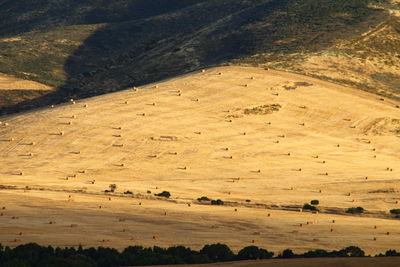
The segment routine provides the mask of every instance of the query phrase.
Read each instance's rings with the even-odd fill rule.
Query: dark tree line
[[[177,246],[166,248],[157,247],[147,248],[140,246],[130,246],[126,248],[121,252],[113,248],[100,247],[96,248],[82,248],[81,246],[77,248],[57,248],[41,246],[35,243],[24,244],[16,247],[17,248],[3,247],[0,243],[0,267],[49,267],[53,266],[62,267],[72,266],[77,267],[99,267],[153,265],[176,264],[198,264],[230,261],[245,260],[268,259],[273,258],[274,253],[264,249],[253,246],[245,247],[236,254],[226,245],[220,244],[205,245],[201,250],[197,251],[181,246]],[[364,251],[354,245],[341,250],[335,251],[328,251],[320,249],[314,250],[301,254],[297,254],[288,248],[275,258],[302,258],[325,257],[366,257]],[[400,253],[394,250],[389,250],[384,254],[380,254],[376,256],[400,256]]]

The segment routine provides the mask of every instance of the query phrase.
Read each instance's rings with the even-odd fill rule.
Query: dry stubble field
[[[108,246],[123,248],[129,245],[160,246],[183,245],[198,249],[205,244],[223,242],[236,250],[248,245],[256,245],[277,252],[289,248],[299,252],[316,248],[339,249],[349,245],[358,245],[368,253],[382,252],[388,249],[400,249],[400,222],[389,215],[389,209],[400,208],[400,110],[397,103],[377,96],[304,76],[264,69],[239,67],[219,67],[142,87],[135,91],[131,89],[32,112],[0,118],[0,180],[1,190],[0,243],[11,246],[29,242],[62,246]],[[320,200],[320,213],[300,212],[302,205],[314,199]],[[202,196],[225,200],[226,206],[213,206],[195,200]],[[367,210],[363,216],[345,214],[345,208],[361,206]],[[157,198],[154,194],[167,190],[173,196],[168,200]],[[103,194],[110,184],[117,184],[116,194]],[[133,196],[121,194],[127,190],[133,191]]]

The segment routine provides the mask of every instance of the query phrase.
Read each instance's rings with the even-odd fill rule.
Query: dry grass
[[[6,245],[33,242],[63,246],[102,244],[101,240],[109,240],[107,245],[121,248],[132,244],[133,237],[136,244],[169,246],[179,244],[199,248],[207,243],[223,242],[236,249],[252,244],[276,251],[289,248],[301,251],[317,248],[338,249],[350,245],[359,245],[369,253],[380,252],[386,249],[399,249],[400,240],[399,221],[390,218],[388,211],[398,207],[398,156],[400,152],[399,138],[395,132],[388,131],[383,135],[370,134],[366,128],[380,118],[399,119],[398,103],[390,100],[381,101],[377,96],[304,76],[259,68],[223,67],[188,75],[151,85],[141,87],[139,91],[128,90],[29,113],[1,118],[0,139],[14,140],[0,143],[0,177],[2,205],[7,207],[0,221],[0,242]],[[228,124],[226,116],[238,109],[263,106],[273,103],[281,105],[280,111],[260,116],[232,117]],[[318,198],[320,213],[298,212],[303,204]],[[201,205],[196,199],[202,196],[224,200],[225,206]],[[344,209],[358,206],[366,208],[366,215],[344,215]],[[117,190],[111,200],[103,193],[112,184],[117,184]],[[169,200],[155,199],[153,194],[165,191],[172,192]],[[297,84],[312,84],[287,91],[284,86]],[[23,232],[19,242],[11,242],[19,232]],[[128,190],[134,192],[133,197],[121,193]],[[249,83],[248,89],[243,90],[243,83]],[[175,97],[178,89],[182,97]],[[336,226],[331,233],[333,219]],[[131,229],[128,234],[120,229]],[[31,152],[33,156],[21,158]],[[382,192],[371,194],[376,189]],[[129,101],[130,105],[120,104]]]

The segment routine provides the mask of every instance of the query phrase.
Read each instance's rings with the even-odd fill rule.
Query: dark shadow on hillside
[[[5,111],[14,111],[63,102],[71,98],[78,99],[120,90],[132,86],[137,86],[182,74],[201,68],[223,64],[230,61],[265,53],[272,55],[321,50],[333,44],[337,38],[346,38],[369,28],[361,29],[362,23],[383,12],[356,4],[364,0],[337,1],[323,0],[318,2],[334,3],[326,6],[309,4],[314,0],[282,0],[216,1],[206,0],[194,5],[192,1],[187,1],[187,5],[179,5],[169,9],[165,8],[144,18],[134,19],[123,12],[121,18],[114,18],[115,23],[100,29],[89,37],[79,49],[67,60],[64,69],[67,74],[67,81],[54,93],[17,105]],[[134,13],[140,8],[150,8],[134,4],[126,8]],[[101,22],[101,13],[87,14],[87,16]],[[350,16],[331,16],[339,12],[347,12]]]

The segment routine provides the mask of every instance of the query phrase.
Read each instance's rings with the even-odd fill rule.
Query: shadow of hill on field
[[[4,109],[3,112],[12,112],[65,101],[69,98],[83,98],[120,90],[132,86],[136,86],[171,77],[205,67],[224,64],[243,58],[255,57],[254,65],[267,63],[268,57],[258,62],[257,55],[261,54],[273,57],[310,51],[317,51],[331,46],[338,39],[357,35],[369,29],[364,25],[367,20],[377,24],[384,12],[368,7],[366,0],[335,1],[331,0],[321,0],[317,6],[313,0],[258,0],[238,1],[232,0],[218,1],[212,0],[173,2],[172,6],[157,6],[160,2],[129,1],[119,16],[113,10],[112,17],[106,9],[102,11],[96,10],[85,15],[85,19],[98,22],[111,21],[90,35],[79,48],[70,55],[63,66],[67,77],[66,82],[53,93]],[[147,14],[135,18],[134,14]],[[156,5],[158,10],[153,10]]]

